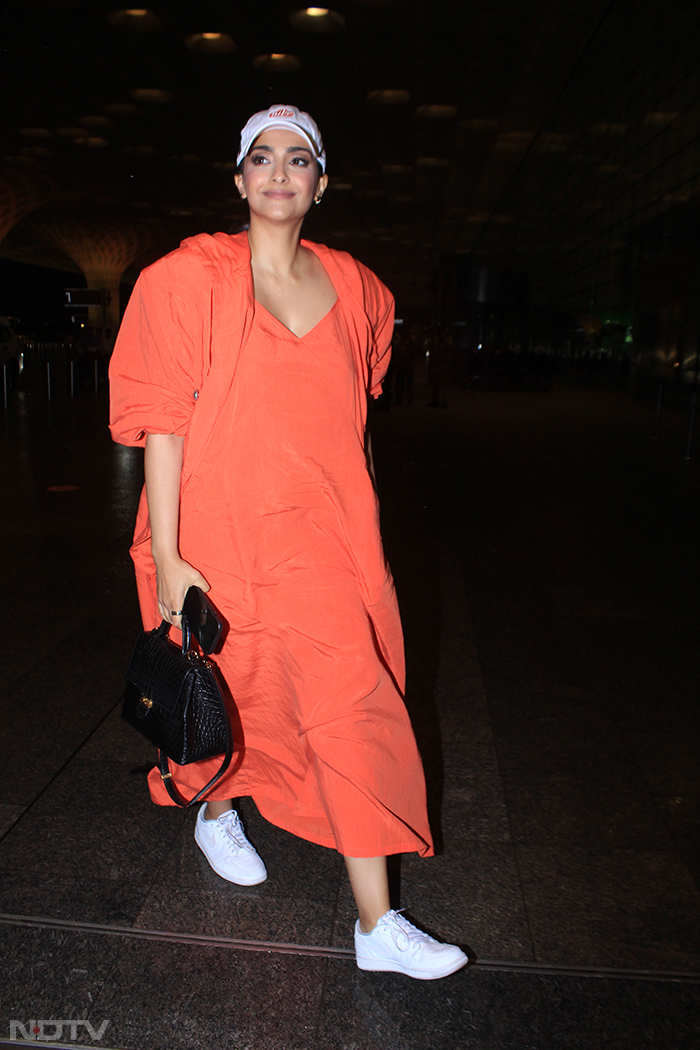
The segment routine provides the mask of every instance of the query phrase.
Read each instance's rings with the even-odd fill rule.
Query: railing
[[[2,371],[4,408],[8,409],[13,393],[20,389],[45,389],[48,402],[52,401],[59,392],[65,392],[73,399],[79,389],[90,390],[96,394],[107,381],[108,358],[90,351],[76,354],[73,347],[67,344],[47,343],[35,343],[24,351],[22,370],[18,373],[10,364],[4,363]]]

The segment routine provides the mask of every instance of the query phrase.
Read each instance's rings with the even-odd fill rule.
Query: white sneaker
[[[200,808],[197,818],[195,830],[195,840],[215,872],[225,879],[238,885],[251,886],[261,883],[267,879],[267,871],[263,862],[245,835],[238,813],[232,808],[214,820],[204,819],[204,813],[207,805],[206,801]]]
[[[453,973],[468,964],[468,958],[458,946],[439,942],[413,925],[399,912],[391,909],[381,917],[373,930],[366,934],[361,931],[359,920],[355,924],[355,945],[357,966],[362,970],[398,972],[417,979],[426,980],[438,979]]]

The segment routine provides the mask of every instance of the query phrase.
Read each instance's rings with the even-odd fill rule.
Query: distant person
[[[388,364],[394,317],[393,297],[372,272],[345,253],[300,240],[303,218],[327,191],[326,158],[318,128],[310,116],[291,106],[274,106],[251,117],[242,132],[235,185],[251,211],[247,233],[198,235],[143,272],[126,311],[111,363],[113,438],[122,443],[145,446],[145,486],[132,549],[145,627],[180,623],[183,600],[191,584],[209,592],[231,628],[217,661],[234,697],[244,739],[240,760],[223,776],[197,814],[195,839],[216,872],[238,885],[256,885],[267,878],[266,866],[246,837],[232,798],[250,794],[265,818],[302,838],[337,850],[344,856],[359,915],[355,928],[356,957],[361,969],[396,971],[418,979],[442,978],[468,962],[460,948],[435,941],[390,908],[386,856],[409,851],[433,853],[421,761],[403,700],[404,664],[402,635],[393,582],[384,557],[378,527],[378,509],[365,440],[366,395],[378,396]],[[218,759],[170,769],[181,792],[194,794],[212,778]],[[154,802],[171,804],[157,769],[148,776]]]
[[[90,388],[94,381],[94,375],[95,363],[98,357],[98,336],[96,330],[91,326],[86,325],[82,329],[79,336],[73,344],[72,352],[75,368],[77,385],[84,389]]]
[[[394,402],[398,405],[413,405],[414,390],[413,385],[416,362],[419,351],[414,330],[408,325],[404,324],[396,329],[393,345],[392,358],[394,362]]]
[[[428,384],[431,394],[431,400],[428,407],[447,408],[447,403],[445,393],[449,380],[454,342],[449,328],[440,329],[436,328],[433,332],[428,344]]]
[[[106,327],[102,332],[98,347],[100,354],[104,357],[110,357],[113,351],[115,343],[115,335],[111,327]]]

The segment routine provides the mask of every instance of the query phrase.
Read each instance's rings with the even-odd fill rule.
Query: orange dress
[[[364,457],[365,387],[377,391],[386,366],[393,314],[391,297],[377,279],[348,256],[313,245],[336,287],[338,301],[312,331],[299,340],[261,305],[249,300],[249,255],[239,237],[193,246],[231,263],[227,250],[242,258],[241,275],[230,293],[246,316],[241,344],[229,347],[227,395],[215,399],[216,419],[203,442],[194,425],[209,387],[217,387],[218,339],[210,341],[206,375],[194,375],[202,360],[201,343],[193,350],[204,304],[218,296],[201,294],[202,272],[196,301],[177,305],[180,328],[190,310],[187,359],[180,356],[181,347],[152,349],[167,327],[174,338],[172,301],[165,317],[162,299],[196,285],[173,283],[173,269],[199,268],[190,244],[147,271],[125,317],[110,368],[113,396],[112,428],[115,439],[139,444],[149,432],[180,432],[186,434],[181,501],[180,552],[211,584],[211,596],[230,626],[217,663],[236,701],[237,758],[210,796],[218,800],[250,794],[265,818],[290,832],[350,856],[375,856],[407,851],[432,852],[421,763],[403,700],[403,653],[397,605],[379,534],[377,501]],[[155,577],[145,503],[142,499],[133,552],[146,627],[155,624]],[[182,767],[170,764],[177,784],[185,794],[197,792],[219,766],[217,759]],[[181,422],[168,382],[185,391],[195,377],[200,384],[187,419]],[[362,297],[370,338],[362,347],[357,309],[361,281],[371,286],[375,301]],[[148,777],[154,802],[171,804],[156,769]]]

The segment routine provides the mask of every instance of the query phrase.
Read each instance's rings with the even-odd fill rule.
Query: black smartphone
[[[193,586],[187,591],[183,605],[183,616],[187,618],[191,632],[204,654],[212,654],[221,636],[224,624],[220,614],[204,592],[199,587]]]

